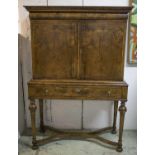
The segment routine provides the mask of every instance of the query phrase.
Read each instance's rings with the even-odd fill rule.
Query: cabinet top
[[[132,7],[133,6],[24,6],[30,13],[45,12],[55,12],[74,13],[80,12],[86,13],[117,13],[121,14],[128,13],[131,11]]]

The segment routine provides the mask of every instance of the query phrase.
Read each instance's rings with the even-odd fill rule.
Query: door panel
[[[82,22],[79,26],[79,32],[80,60],[80,67],[79,75],[81,79],[92,80],[121,80],[123,79],[124,57],[124,52],[125,32],[126,22],[122,20],[96,20],[92,21]]]
[[[42,78],[55,79],[68,79],[75,78],[76,74],[76,62],[77,48],[76,23],[72,21],[50,20],[35,20],[31,22],[32,32],[32,45],[33,73],[33,77],[38,79]]]

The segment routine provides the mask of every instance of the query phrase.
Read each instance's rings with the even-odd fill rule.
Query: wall
[[[60,100],[46,100],[45,103],[45,123],[49,125],[59,128],[83,128],[81,127],[88,128],[97,128],[104,127],[111,124],[112,120],[112,110],[113,112],[112,102],[108,101],[86,101]],[[30,127],[30,119],[28,107],[29,103],[27,92],[27,81],[31,79],[32,74],[31,73],[31,61],[30,40],[30,32],[28,14],[26,10],[21,5],[45,5],[43,6],[52,5],[76,5],[80,6],[85,5],[99,5],[97,6],[104,5],[120,5],[124,6],[128,5],[128,0],[89,0],[47,0],[27,0],[23,1],[21,0],[20,7],[19,5],[20,11],[19,22],[21,33],[25,39],[25,42],[23,50],[23,68],[24,86],[25,106],[27,122],[27,126]],[[129,85],[129,92],[127,105],[128,111],[126,115],[125,129],[136,129],[137,120],[136,116],[137,106],[137,100],[136,102],[137,94],[137,68],[133,66],[128,66],[126,63],[125,68],[125,79]],[[37,126],[39,123],[39,119],[37,119]],[[83,118],[83,126],[82,123],[82,116]],[[38,116],[38,110],[37,113]]]

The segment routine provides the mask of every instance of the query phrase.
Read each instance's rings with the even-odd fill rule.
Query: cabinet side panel
[[[52,79],[68,79],[75,78],[76,74],[75,72],[76,64],[75,64],[77,46],[76,39],[76,25],[75,23],[71,21],[51,20],[33,20],[35,21],[31,21],[32,33],[32,44],[33,74],[33,78],[36,79],[47,79],[45,78]]]
[[[85,22],[86,21],[81,21],[80,28],[79,27],[80,39],[80,75],[81,79],[92,80],[123,80],[124,64],[124,50],[125,46],[126,26],[126,20],[92,20]]]

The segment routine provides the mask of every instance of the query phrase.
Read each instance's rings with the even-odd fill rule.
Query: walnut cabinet
[[[127,96],[128,84],[123,80],[124,70],[124,60],[125,46],[127,27],[127,21],[131,7],[52,7],[30,6],[26,6],[26,8],[29,12],[31,28],[32,65],[32,72],[33,74],[32,79],[28,83],[28,90],[30,102],[31,121],[32,121],[33,148],[37,148],[40,143],[41,146],[42,142],[36,139],[35,114],[36,108],[35,99],[39,99],[40,107],[40,127],[43,132],[46,126],[44,125],[43,118],[43,99],[78,99],[85,100],[89,99],[96,100],[110,100],[114,101],[114,117],[113,126],[106,129],[112,130],[113,133],[116,133],[116,121],[118,105],[120,101],[119,112],[120,110],[120,121],[118,142],[113,142],[109,140],[101,140],[115,146],[117,151],[122,151],[122,137],[125,111],[126,111],[125,103],[127,100]],[[67,137],[67,133],[62,132],[57,135],[60,139],[71,138],[70,133]],[[93,137],[95,132],[94,131],[89,133],[85,133],[85,138]],[[76,139],[76,131],[73,134]],[[54,137],[52,137],[48,139],[53,140]],[[94,138],[98,137],[96,134]]]

